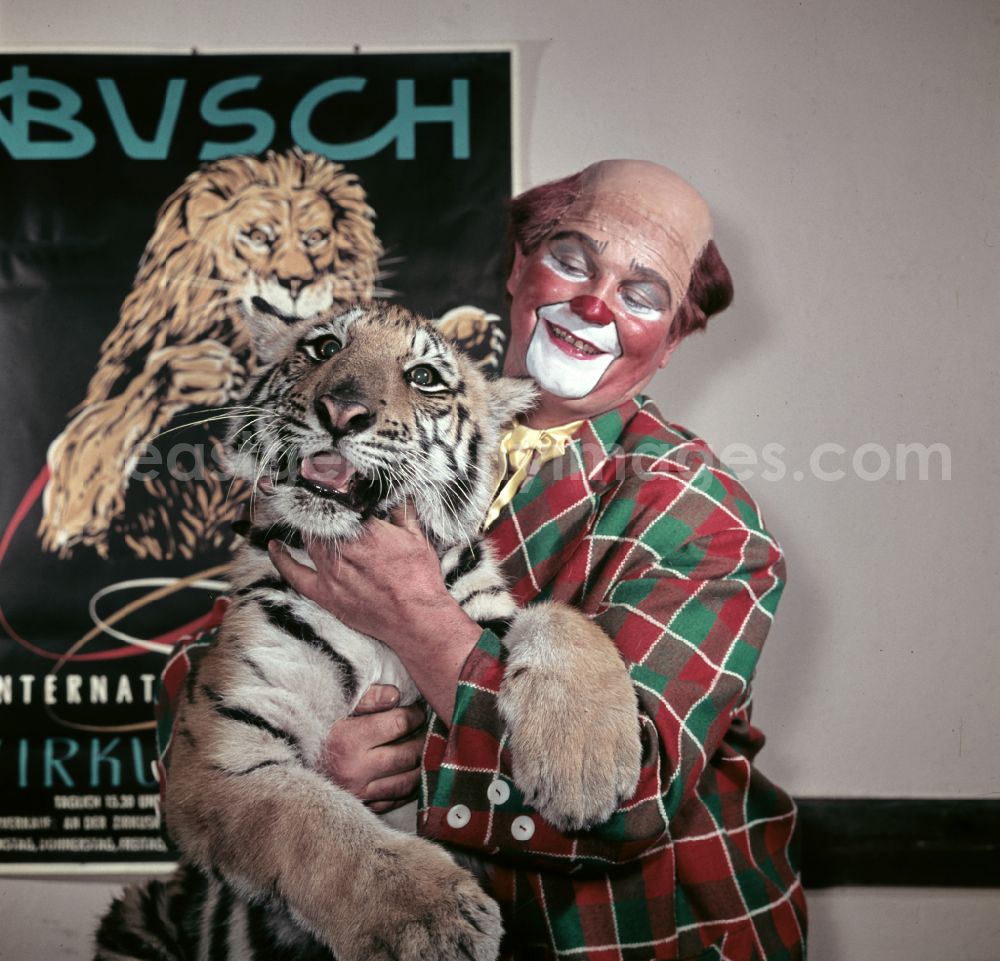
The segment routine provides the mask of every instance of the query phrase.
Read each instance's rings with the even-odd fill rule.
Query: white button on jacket
[[[496,805],[502,805],[510,798],[510,787],[506,782],[500,779],[496,779],[488,786],[487,795],[490,802]]]
[[[522,841],[529,841],[535,832],[535,825],[533,821],[529,816],[522,815],[515,818],[511,825],[511,832],[513,837],[517,840]]]
[[[467,825],[471,818],[471,814],[470,809],[465,805],[459,804],[452,807],[447,813],[446,820],[449,826],[454,829],[459,829]]]

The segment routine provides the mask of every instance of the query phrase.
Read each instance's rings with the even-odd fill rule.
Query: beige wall
[[[1000,793],[1000,657],[992,606],[1000,573],[1000,527],[991,497],[1000,468],[996,431],[1000,378],[1000,5],[986,0],[622,0],[601,4],[567,0],[309,0],[275,3],[110,0],[0,0],[0,41],[8,48],[143,50],[331,49],[518,42],[521,58],[519,167],[524,186],[608,156],[641,156],[664,161],[695,181],[714,205],[719,244],[736,277],[737,301],[706,336],[685,344],[652,390],[669,416],[703,433],[716,446],[759,457],[783,447],[784,472],[761,460],[748,483],[790,556],[791,581],[756,685],[758,719],[770,736],[762,767],[796,794],[985,797]],[[834,891],[814,898],[814,957],[987,958],[1000,931],[983,893]],[[39,888],[0,881],[0,923],[6,932],[18,904]],[[927,478],[896,447],[939,444]],[[938,911],[963,918],[940,944],[931,936]],[[43,888],[61,905],[72,887]]]

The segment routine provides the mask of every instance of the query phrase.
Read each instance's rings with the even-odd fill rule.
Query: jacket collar
[[[621,438],[629,422],[641,408],[642,398],[637,398],[584,423],[562,455],[543,464],[534,475],[528,478],[510,503],[503,508],[488,534],[515,595],[521,604],[547,595],[546,588],[591,527],[603,494],[615,483],[615,462]]]

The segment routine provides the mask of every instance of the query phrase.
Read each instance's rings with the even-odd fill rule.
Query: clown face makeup
[[[637,261],[633,242],[589,226],[589,230],[575,229],[557,232],[529,256],[517,255],[509,284],[511,295],[511,339],[504,371],[511,376],[533,376],[543,392],[538,407],[529,420],[533,427],[550,426],[605,412],[637,393],[669,358],[672,348],[667,336],[678,296],[677,287],[661,271]]]
[[[538,405],[527,419],[533,427],[551,426],[604,413],[636,395],[668,360],[675,345],[667,340],[671,322],[687,291],[693,261],[711,236],[711,221],[704,202],[689,184],[661,166],[639,161],[608,161],[587,169],[583,189],[548,236],[528,253],[517,249],[507,287],[511,297],[511,338],[505,362],[505,374],[534,377],[543,391]]]

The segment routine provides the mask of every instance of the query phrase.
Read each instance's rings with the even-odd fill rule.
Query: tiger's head
[[[288,330],[273,362],[261,368],[247,386],[243,410],[227,437],[231,469],[254,487],[253,523],[288,527],[306,539],[349,539],[357,536],[366,517],[385,514],[408,499],[427,533],[440,547],[455,544],[478,531],[492,495],[500,430],[514,415],[531,407],[537,393],[530,381],[505,378],[489,380],[430,323],[395,305],[363,304],[341,312],[334,311]]]

